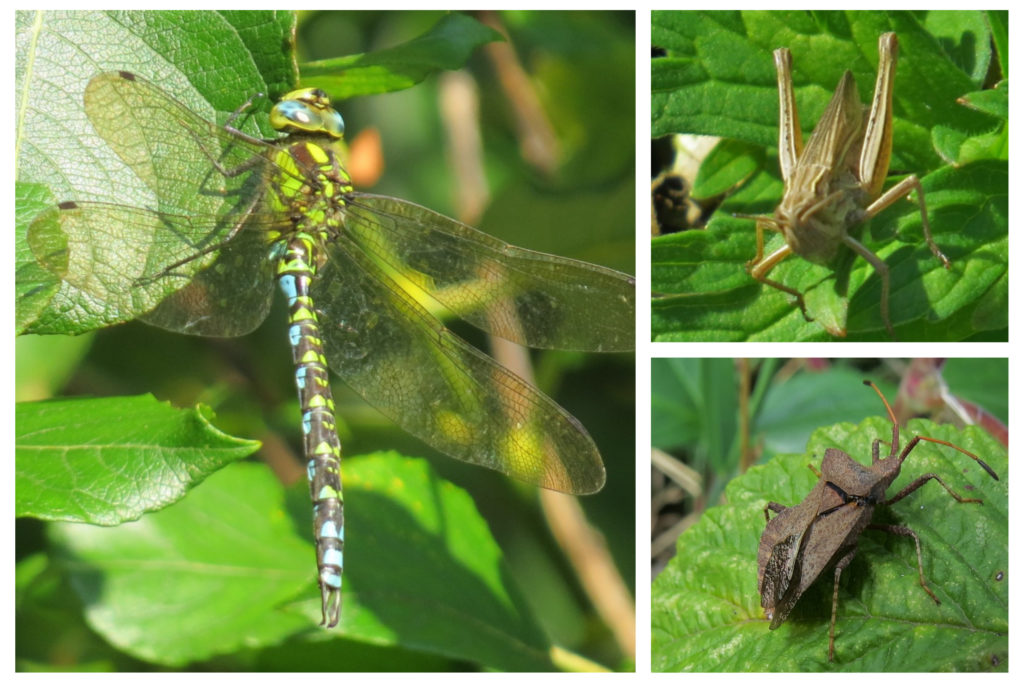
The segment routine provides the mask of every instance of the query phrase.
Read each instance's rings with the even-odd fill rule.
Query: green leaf
[[[139,518],[145,513],[163,508],[182,498],[191,489],[217,470],[258,450],[260,443],[228,436],[211,425],[204,405],[191,410],[179,410],[148,395],[123,398],[53,400],[16,405],[16,515],[111,526]]]
[[[792,453],[801,451],[810,434],[821,425],[841,420],[858,421],[878,414],[881,406],[876,395],[862,386],[864,374],[855,368],[838,365],[825,372],[804,372],[796,374],[782,382],[773,382],[766,391],[759,410],[755,416],[752,431],[758,444],[762,445],[766,454]],[[884,395],[896,395],[896,387],[880,383],[880,387]],[[769,459],[763,456],[761,462],[765,462]]]
[[[738,456],[737,425],[734,416],[738,414],[737,395],[737,381],[732,359],[701,359],[675,358],[652,361],[652,445],[657,448],[668,449],[684,444],[693,447],[696,466],[702,470],[705,460],[719,476],[734,473]]]
[[[49,534],[92,628],[118,649],[142,660],[175,666],[248,647],[273,643],[311,624],[307,618],[280,612],[280,605],[315,588],[311,580],[313,552],[308,542],[297,535],[295,522],[285,515],[282,489],[266,468],[239,463],[213,475],[178,504],[134,522],[110,528],[87,525],[56,524]]]
[[[26,240],[26,235],[28,228],[36,218],[55,202],[46,185],[16,182],[15,189],[16,206],[15,273],[15,294],[16,298],[15,319],[15,334],[22,334],[47,306],[60,287],[59,279],[37,263]]]
[[[110,529],[62,524],[51,534],[65,554],[65,564],[94,629],[131,656],[166,665],[180,665],[246,647],[269,644],[307,630],[314,639],[345,638],[476,662],[488,668],[511,670],[551,670],[547,642],[511,580],[500,550],[467,494],[435,476],[424,460],[382,454],[348,459],[344,467],[347,536],[342,621],[330,634],[313,627],[320,619],[320,601],[314,578],[305,485],[297,488],[286,504],[283,490],[263,468],[240,464],[213,475],[180,503],[136,522]],[[325,670],[339,666],[325,659]]]
[[[429,76],[443,70],[453,70],[462,67],[476,48],[489,42],[503,40],[500,33],[463,14],[451,13],[443,16],[437,24],[426,33],[408,42],[383,50],[302,64],[301,82],[304,86],[321,88],[327,91],[333,99],[341,100],[353,97],[396,91],[414,86]]]
[[[695,133],[734,138],[773,148],[777,146],[778,98],[772,50],[785,45],[792,52],[794,88],[801,125],[806,135],[813,129],[846,68],[853,72],[863,102],[869,102],[877,71],[878,35],[889,30],[899,34],[900,52],[894,91],[894,154],[915,172],[936,167],[940,161],[928,147],[926,131],[933,125],[955,120],[969,130],[981,131],[989,127],[984,118],[960,111],[955,97],[981,86],[981,77],[966,72],[912,13],[846,12],[663,12],[652,14],[652,42],[667,51],[666,57],[652,60],[652,137],[676,133]],[[987,47],[988,33],[971,34],[969,42]]]
[[[162,11],[158,12],[20,12],[16,13],[16,85],[18,93],[16,116],[16,180],[46,187],[54,201],[87,200],[151,207],[158,205],[149,189],[106,144],[97,144],[97,135],[85,112],[82,97],[89,79],[103,72],[121,70],[136,72],[175,93],[181,102],[204,117],[222,122],[254,93],[283,93],[296,79],[289,49],[294,20],[291,13]],[[18,324],[36,333],[66,333],[71,320],[101,320],[94,326],[125,321],[63,282],[56,293],[19,298]],[[36,262],[22,241],[17,242],[19,290],[32,288],[38,279],[29,265]],[[262,137],[273,133],[265,117],[249,117],[244,128],[248,133]],[[19,215],[27,208],[20,203],[16,206]],[[62,105],[57,116],[55,102]]]
[[[16,12],[16,83],[18,92],[25,94],[17,100],[17,180],[45,183],[59,200],[124,201],[125,188],[112,181],[127,178],[129,185],[141,182],[123,169],[123,163],[104,145],[95,145],[96,135],[82,108],[82,95],[89,80],[99,73],[120,70],[136,72],[168,90],[196,112],[223,121],[254,93],[284,92],[296,79],[288,50],[294,17],[289,13],[259,12],[69,12]],[[274,52],[254,51],[253,45],[275,45]],[[63,103],[59,116],[55,116],[55,102]]]
[[[1004,87],[989,90],[985,90],[968,93],[962,96],[962,100],[965,105],[982,112],[1004,119],[1009,120],[1009,100],[1008,85],[1004,84]]]
[[[344,604],[338,633],[377,643],[389,643],[472,661],[497,670],[549,670],[552,666],[547,653],[549,646],[513,582],[501,552],[467,493],[438,478],[424,460],[384,454],[347,460],[344,470],[346,510],[346,563]]]
[[[914,172],[921,179],[934,238],[954,264],[947,272],[924,243],[919,210],[909,201],[888,208],[852,235],[889,265],[891,282],[890,314],[898,340],[960,340],[979,334],[1006,335],[999,315],[974,316],[974,312],[1004,298],[1007,263],[1007,182],[1001,135],[992,133],[993,119],[955,103],[959,95],[978,90],[988,61],[989,39],[982,22],[968,22],[962,44],[985,46],[970,54],[928,32],[915,13],[689,12],[654,12],[651,38],[667,55],[652,61],[652,135],[676,133],[719,135],[760,145],[771,151],[777,146],[777,90],[771,50],[788,45],[793,55],[794,90],[805,136],[817,121],[845,68],[854,72],[862,102],[868,102],[875,76],[878,35],[896,30],[902,43],[894,93],[892,173]],[[655,341],[830,340],[827,328],[852,340],[889,340],[880,315],[881,280],[870,264],[846,248],[828,265],[816,265],[792,255],[773,269],[769,277],[803,293],[812,322],[808,322],[786,293],[752,280],[744,267],[756,254],[754,224],[731,214],[769,214],[784,194],[773,155],[759,173],[737,167],[732,178],[724,177],[721,162],[713,161],[717,188],[746,181],[718,210],[706,228],[652,239],[652,289],[658,297],[652,303],[652,336]],[[934,146],[935,131],[947,127],[959,132],[955,145]],[[765,248],[766,255],[783,245],[783,236],[769,233]],[[944,164],[943,157],[973,162],[957,169]]]
[[[1008,10],[991,10],[986,13],[986,18],[989,24],[992,35],[997,57],[999,61],[1000,72],[1007,77],[1009,76],[1007,52],[1008,53]]]
[[[716,145],[702,163],[691,194],[694,199],[705,199],[724,194],[757,171],[764,161],[761,148],[748,144],[730,140],[723,140]]]
[[[943,604],[937,606],[919,586],[913,540],[868,529],[860,536],[858,556],[843,573],[839,591],[834,664],[827,661],[832,582],[826,575],[804,594],[785,623],[769,632],[757,591],[757,546],[765,524],[763,510],[768,500],[795,505],[813,488],[815,477],[806,464],[819,466],[825,448],[840,448],[865,465],[870,462],[871,441],[891,435],[891,422],[871,417],[857,426],[845,422],[813,433],[805,455],[780,456],[732,481],[726,489],[727,504],[713,508],[680,537],[677,554],[652,587],[652,667],[658,671],[966,671],[1007,670],[1008,588],[1006,579],[1008,536],[1008,461],[1005,451],[980,430],[970,427],[961,432],[950,426],[915,419],[901,435],[904,445],[914,433],[951,441],[983,458],[1001,477],[996,482],[967,457],[947,447],[921,441],[914,449],[888,493],[890,497],[924,473],[936,473],[957,492],[982,499],[984,504],[959,504],[938,484],[929,483],[892,506],[876,511],[874,522],[908,526],[920,536],[925,578]]]

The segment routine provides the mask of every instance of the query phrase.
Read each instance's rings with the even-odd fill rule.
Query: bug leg
[[[881,315],[889,336],[895,338],[894,332],[889,315],[889,270],[887,265],[876,255],[855,239],[848,234],[844,234],[842,238],[843,242],[866,260],[873,266],[880,277],[882,282],[881,307]]]
[[[830,627],[829,640],[829,661],[833,662],[835,630],[835,626],[838,598],[839,581],[842,570],[848,566],[856,554],[856,546],[854,546],[836,564],[834,572],[834,584]]]
[[[915,435],[911,440],[900,455],[900,464],[904,461],[914,447],[921,441],[926,441],[950,447],[968,456],[977,462],[993,479],[998,480],[998,475],[982,460],[972,453],[950,442],[919,435]]]
[[[879,462],[880,458],[880,451],[879,446],[882,444],[890,445],[882,439],[874,439],[872,446],[872,463],[875,464]],[[895,434],[894,438],[891,442],[894,446],[889,450],[891,451],[888,457],[896,455],[898,444],[898,424],[894,423],[894,430]]]
[[[805,319],[809,322],[813,320],[807,312],[802,293],[777,281],[771,279],[765,276],[773,267],[792,253],[790,245],[784,245],[764,258],[759,258],[763,252],[762,236],[760,224],[758,230],[758,239],[759,243],[758,258],[748,263],[747,268],[752,277],[761,282],[794,296],[799,307]]]
[[[865,127],[858,168],[858,176],[864,189],[868,196],[875,196],[880,192],[889,168],[892,144],[892,96],[898,51],[898,43],[896,35],[890,32],[879,36],[879,57],[878,70],[870,110]]]
[[[775,502],[768,502],[764,509],[764,511],[766,522],[770,519],[768,514],[769,510],[776,513],[779,513],[789,508],[788,507],[779,503]]]
[[[746,263],[748,271],[762,261],[764,252],[764,230],[767,229],[778,231],[778,229],[771,220],[757,216],[748,216],[755,220],[756,247],[756,253],[754,258]]]
[[[920,544],[919,538],[915,532],[906,527],[892,525],[870,524],[867,528],[884,531],[895,535],[906,536],[913,538],[915,542],[920,584],[937,605],[942,603],[928,586],[924,578]]]
[[[905,178],[880,196],[865,209],[865,217],[870,218],[876,215],[886,208],[896,203],[899,199],[909,196],[912,191],[916,192],[917,201],[919,206],[922,222],[923,233],[927,243],[934,256],[942,263],[943,267],[947,269],[951,268],[949,259],[943,254],[934,241],[932,237],[923,196],[923,189],[916,175],[912,175]]]
[[[864,385],[872,388],[882,401],[886,408],[887,413],[890,420],[893,424],[893,432],[889,457],[896,456],[899,446],[899,423],[889,403],[885,397],[875,384],[869,380],[863,380]],[[879,445],[886,442],[880,439],[875,439],[872,445],[872,464],[879,462]],[[901,455],[900,464],[909,452],[909,448]]]
[[[883,504],[888,505],[900,500],[919,488],[929,480],[935,480],[945,488],[949,494],[953,497],[960,503],[983,503],[982,499],[968,498],[962,498],[935,474],[928,473],[919,477],[905,487],[890,499],[886,500]]]
[[[780,168],[783,180],[788,184],[803,151],[802,135],[792,87],[792,60],[790,52],[787,48],[779,48],[773,53],[776,67],[779,99],[779,137],[778,144]]]
[[[264,93],[257,92],[253,94],[229,116],[224,125],[225,128],[229,128],[236,132],[241,132],[234,128],[234,122],[253,105],[256,99],[264,97]]]

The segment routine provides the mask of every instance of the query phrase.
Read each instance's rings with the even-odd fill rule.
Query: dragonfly
[[[600,491],[606,475],[598,450],[582,425],[550,398],[449,331],[423,304],[430,300],[486,332],[532,347],[608,352],[629,351],[634,346],[635,281],[628,275],[596,265],[515,247],[457,221],[405,200],[355,191],[339,157],[345,123],[323,89],[307,88],[287,92],[272,108],[268,120],[281,137],[267,141],[243,133],[234,123],[253,107],[252,97],[222,125],[207,120],[143,77],[122,71],[102,73],[90,79],[84,94],[84,109],[97,134],[152,193],[154,207],[65,200],[37,218],[29,229],[29,243],[37,260],[98,307],[130,311],[146,323],[183,334],[226,337],[248,334],[267,317],[276,282],[288,302],[288,330],[302,419],[303,446],[313,507],[313,525],[323,626],[334,627],[340,619],[344,539],[341,450],[328,374],[329,367],[366,400],[408,432],[450,456],[543,488],[574,494]]]

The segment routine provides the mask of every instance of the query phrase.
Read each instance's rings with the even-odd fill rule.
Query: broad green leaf
[[[35,219],[39,215],[55,202],[46,185],[31,183],[16,183],[15,188],[16,205],[15,274],[15,332],[20,335],[47,306],[50,300],[60,288],[60,282],[54,275],[37,263],[25,239],[28,228]]]
[[[736,403],[737,389],[734,365],[732,359],[709,359],[672,358],[652,360],[652,446],[667,449],[683,444],[692,444],[698,462],[708,459],[719,474],[731,473],[735,467],[737,423],[729,416],[736,416],[738,409]]]
[[[524,671],[551,670],[547,643],[511,578],[501,552],[467,494],[435,476],[424,460],[385,455],[355,458],[345,464],[344,475],[346,510],[346,562],[344,606],[338,634],[378,643],[390,643],[478,663],[487,668]],[[319,604],[309,606],[318,613]]]
[[[992,35],[1001,72],[1008,75],[1008,10],[992,10],[985,13]]]
[[[313,629],[321,615],[314,577],[305,485],[286,504],[282,489],[261,469],[240,464],[215,475],[174,507],[113,529],[62,525],[53,534],[71,561],[67,566],[92,624],[109,640],[137,658],[177,666],[235,650],[242,644],[273,643],[289,634]],[[337,628],[316,638],[350,638],[380,646],[392,646],[475,662],[489,668],[513,670],[550,670],[546,641],[511,580],[500,551],[467,494],[435,476],[424,460],[383,454],[347,459],[344,468],[347,537],[342,620]],[[106,587],[101,596],[94,593],[97,580]],[[325,660],[323,669],[345,668]],[[289,520],[288,510],[297,510],[301,518]]]
[[[769,455],[798,452],[803,449],[809,435],[821,425],[843,420],[852,422],[878,415],[882,406],[877,396],[862,385],[864,375],[855,369],[838,365],[823,373],[807,372],[798,373],[782,382],[771,384],[765,393],[763,402],[753,421],[753,432],[766,453],[759,462],[766,462]],[[881,383],[880,388],[885,396],[896,396],[896,387]]]
[[[652,124],[654,137],[673,133],[717,135],[757,144],[772,152],[777,144],[778,95],[771,51],[783,45],[791,49],[796,103],[806,140],[845,69],[853,71],[862,103],[869,101],[875,78],[878,35],[895,30],[901,43],[894,93],[892,175],[915,173],[922,181],[933,235],[954,265],[946,272],[925,245],[916,203],[901,201],[851,233],[889,266],[891,279],[890,314],[898,340],[950,340],[1005,337],[1004,317],[989,310],[989,302],[1005,299],[1007,260],[1007,171],[1000,141],[991,118],[957,104],[957,97],[979,89],[990,57],[984,21],[961,22],[961,41],[943,39],[959,14],[933,21],[939,34],[930,33],[918,14],[905,12],[665,12],[652,13],[652,41],[667,54],[652,60]],[[731,214],[768,214],[784,194],[775,157],[769,154],[760,173],[752,175],[738,166],[730,179],[715,160],[715,187],[744,183],[718,210],[706,229],[656,237],[652,242],[652,338],[656,341],[831,340],[828,329],[851,340],[889,340],[880,315],[881,281],[871,265],[846,248],[828,265],[815,265],[791,255],[771,271],[770,278],[803,292],[812,322],[807,322],[788,294],[753,280],[744,267],[756,254],[754,222]],[[946,126],[962,137],[938,148],[935,144],[935,132]],[[765,254],[784,244],[781,235],[768,233]],[[956,169],[943,163],[948,158],[970,163]]]
[[[994,57],[989,39],[992,34],[990,25],[985,13],[974,10],[962,10],[958,11],[935,11],[924,13],[921,25],[936,39],[945,54],[976,83],[982,83],[987,75]]]
[[[247,647],[274,643],[314,623],[302,615],[286,613],[279,606],[307,593],[314,594],[313,548],[297,531],[297,524],[285,514],[283,490],[264,467],[239,463],[213,475],[180,503],[131,523],[109,528],[87,525],[60,524],[52,527],[50,537],[92,628],[118,649],[139,659],[174,667]]]
[[[963,103],[967,106],[982,112],[1004,119],[1009,119],[1009,100],[1008,85],[1003,85],[1005,87],[968,93],[962,96]]]
[[[925,578],[943,604],[937,606],[918,584],[916,555],[912,540],[869,529],[860,536],[858,556],[843,573],[839,591],[834,663],[828,664],[828,637],[832,589],[830,578],[822,578],[804,594],[785,623],[771,632],[761,610],[757,584],[757,546],[765,524],[763,509],[769,500],[793,506],[813,488],[815,477],[806,464],[820,466],[825,448],[841,448],[861,463],[869,464],[872,440],[889,438],[892,424],[881,418],[870,418],[856,426],[845,422],[815,431],[804,455],[780,456],[732,481],[726,489],[727,504],[711,509],[679,539],[677,555],[652,587],[652,668],[657,671],[1006,671],[1008,651],[1008,588],[1006,579],[1008,536],[1008,461],[1005,451],[973,426],[961,432],[952,427],[915,419],[902,433],[902,445],[915,433],[948,440],[979,455],[1001,476],[996,482],[967,457],[947,447],[921,441],[905,462],[900,476],[889,490],[890,497],[924,473],[935,473],[961,495],[982,498],[983,504],[958,503],[933,481],[891,506],[877,509],[874,522],[908,526],[920,535]]]
[[[735,138],[775,149],[778,135],[778,96],[772,50],[785,46],[792,52],[794,88],[801,124],[806,136],[814,127],[846,68],[853,72],[863,102],[869,102],[875,80],[878,57],[878,35],[895,30],[901,43],[894,93],[894,155],[906,166],[919,174],[940,164],[927,142],[927,130],[934,125],[954,120],[969,130],[980,132],[989,127],[984,118],[961,110],[955,98],[980,86],[980,76],[965,72],[955,54],[946,53],[942,45],[912,13],[850,12],[683,12],[663,11],[652,14],[652,43],[668,51],[665,57],[652,59],[652,137],[676,133],[693,133]],[[988,46],[988,33],[971,35],[970,43]]]
[[[378,51],[307,63],[302,66],[301,81],[305,87],[320,87],[338,100],[399,90],[413,86],[439,71],[459,69],[478,46],[503,38],[498,32],[463,14],[452,13],[446,15],[428,32],[408,42]]]
[[[294,18],[290,13],[260,12],[20,12],[16,13],[16,85],[18,93],[16,116],[16,181],[44,185],[55,201],[80,200],[103,201],[143,207],[159,206],[152,192],[96,134],[83,106],[83,94],[90,79],[103,72],[121,70],[135,72],[171,91],[184,104],[209,120],[222,122],[254,93],[283,92],[295,81],[294,67],[288,52]],[[19,301],[18,315],[34,333],[80,332],[82,320],[98,319],[93,327],[123,322],[127,317],[114,315],[64,282],[41,311],[37,299]],[[265,116],[244,120],[245,132],[262,137],[272,133]],[[35,261],[30,250],[17,244],[19,279]]]
[[[215,471],[254,452],[260,443],[228,436],[210,425],[208,411],[203,405],[191,410],[179,410],[150,396],[86,399],[60,399],[16,405],[16,514],[54,521],[85,522],[100,525],[114,525],[140,518],[144,513],[159,510],[179,500],[191,489]]]
[[[694,199],[707,199],[722,195],[734,189],[737,184],[753,174],[764,162],[761,148],[749,144],[731,140],[723,140],[715,146],[702,163],[691,194]]]
[[[283,92],[295,81],[294,67],[286,50],[294,17],[289,13],[261,12],[69,12],[17,12],[16,17],[16,87],[25,96],[18,99],[17,122],[17,181],[45,183],[57,199],[131,202],[146,199],[145,188],[106,145],[100,144],[83,108],[82,97],[89,79],[103,72],[120,70],[136,72],[171,92],[194,112],[222,122],[254,93]],[[273,132],[263,120],[261,129],[247,126],[247,132],[259,135]],[[254,52],[252,45],[275,45],[276,53]],[[55,103],[61,104],[57,117]]]

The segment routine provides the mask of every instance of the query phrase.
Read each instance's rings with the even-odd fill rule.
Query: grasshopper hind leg
[[[922,229],[925,240],[931,252],[947,271],[951,266],[950,261],[937,245],[932,236],[926,208],[923,197],[924,192],[920,182],[916,175],[912,175],[905,178],[887,191],[868,206],[864,212],[866,218],[872,218],[886,208],[893,205],[900,199],[905,197],[910,198],[911,193],[915,194],[922,221]]]

